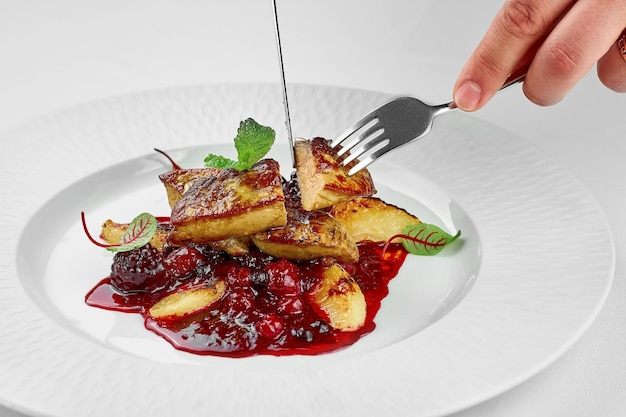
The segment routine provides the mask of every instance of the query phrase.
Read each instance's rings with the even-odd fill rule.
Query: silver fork
[[[359,158],[349,171],[349,175],[356,173],[387,153],[404,145],[417,141],[423,137],[431,130],[434,118],[457,108],[454,102],[438,105],[429,105],[413,97],[401,97],[393,100],[372,111],[353,124],[342,134],[331,142],[331,147],[337,148],[337,155],[341,157],[349,152],[341,162],[344,167]],[[523,68],[510,75],[498,92],[524,80],[527,68]]]

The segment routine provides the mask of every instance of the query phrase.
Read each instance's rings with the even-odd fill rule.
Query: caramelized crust
[[[395,235],[400,234],[406,226],[413,225],[421,223],[420,219],[403,209],[385,202],[378,198],[370,197],[365,198],[358,198],[348,201],[339,203],[328,209],[329,214],[333,216],[338,222],[344,226],[354,241],[358,242],[365,241],[386,241]]]
[[[176,203],[191,186],[195,180],[202,178],[206,178],[218,175],[222,170],[218,168],[194,168],[192,169],[179,169],[167,172],[159,175],[159,178],[163,184],[166,190],[170,207],[173,208]]]
[[[349,170],[358,161],[354,161],[346,167],[340,166],[335,153],[327,140],[319,137],[309,141],[303,140],[296,141],[295,148],[296,170],[301,189],[302,205],[305,210],[313,210],[328,207],[336,203],[358,197],[372,196],[376,191],[370,174],[367,169],[363,169],[351,176],[347,175]]]
[[[271,227],[280,227],[286,224],[286,211],[278,162],[267,159],[258,162],[250,170],[240,171],[233,169],[224,169],[216,176],[197,179],[174,206],[171,215],[172,231],[168,242],[174,245],[181,245],[191,242],[202,244],[231,237],[244,236],[259,232]]]

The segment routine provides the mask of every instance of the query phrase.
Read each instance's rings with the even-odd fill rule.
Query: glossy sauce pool
[[[320,280],[324,266],[322,261],[310,261],[288,262],[291,267],[296,266],[300,289],[297,294],[278,294],[268,289],[265,272],[269,263],[279,269],[286,261],[281,261],[256,251],[241,257],[222,257],[211,266],[212,276],[236,276],[243,275],[248,276],[250,285],[227,284],[226,291],[222,297],[205,309],[179,319],[156,319],[150,316],[148,309],[164,296],[199,281],[193,279],[150,292],[124,292],[117,289],[113,284],[110,276],[99,283],[86,295],[85,300],[88,305],[109,310],[142,315],[146,328],[167,340],[174,348],[195,354],[229,357],[243,357],[262,354],[277,355],[313,355],[330,352],[351,345],[376,328],[374,320],[383,299],[387,296],[389,281],[396,276],[408,253],[398,244],[390,244],[383,255],[383,243],[364,242],[359,245],[359,262],[340,265],[348,271],[359,285],[366,301],[367,309],[365,324],[354,332],[337,331],[329,325],[323,313],[315,310],[307,301],[307,294]]]

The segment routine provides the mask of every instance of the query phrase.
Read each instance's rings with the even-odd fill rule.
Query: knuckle
[[[626,71],[621,71],[606,67],[599,64],[598,67],[597,74],[600,81],[604,86],[618,93],[626,93]],[[619,64],[624,64],[620,62]]]
[[[502,23],[506,31],[520,37],[527,37],[531,38],[539,36],[546,30],[546,24],[544,20],[542,10],[536,2],[525,0],[508,0],[502,10]]]
[[[560,101],[587,69],[583,68],[584,60],[583,54],[572,45],[564,42],[558,42],[548,46],[544,52],[542,52],[539,64],[533,77],[528,77],[524,85],[524,93],[529,100],[534,103],[541,106],[547,106],[552,105]]]
[[[609,89],[619,93],[623,93],[626,92],[626,85],[622,85],[621,80],[617,80],[610,76],[611,75],[599,74],[598,77],[602,84]]]
[[[496,77],[501,75],[507,71],[503,68],[499,60],[494,57],[488,53],[484,52],[476,55],[475,60],[475,65],[480,68],[483,74],[488,78]]]
[[[574,48],[571,43],[567,44],[563,43],[559,43],[551,47],[546,51],[545,60],[545,68],[547,72],[555,78],[560,79],[566,79],[574,77],[580,69],[580,66],[583,60],[582,53]]]
[[[533,103],[539,106],[543,106],[543,107],[552,105],[560,101],[560,97],[554,97],[545,95],[545,93],[537,93],[534,89],[524,86],[523,92],[527,99]]]

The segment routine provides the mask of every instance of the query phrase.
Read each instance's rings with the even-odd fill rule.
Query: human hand
[[[597,75],[605,86],[617,92],[626,92],[626,11],[626,0],[506,0],[484,37],[463,68],[454,87],[453,94],[456,105],[465,111],[475,111],[484,106],[504,83],[508,75],[522,68],[527,68],[527,74],[523,84],[523,92],[529,100],[539,105],[547,106],[559,102],[597,62]]]

